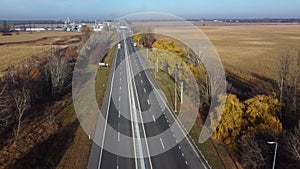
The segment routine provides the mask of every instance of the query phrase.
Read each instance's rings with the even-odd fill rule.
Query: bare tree
[[[10,99],[9,95],[7,93],[6,88],[7,87],[2,84],[1,83],[0,96],[0,129],[6,129],[7,128],[11,126],[11,125],[14,121],[14,114],[10,107],[11,100]],[[1,130],[0,131],[1,133]]]
[[[297,111],[297,91],[299,86],[300,74],[300,50],[297,54],[296,51],[293,51],[291,59],[290,68],[290,86],[289,95],[291,99],[292,109],[293,113],[295,114]]]
[[[16,68],[12,66],[9,67],[8,71],[5,76],[6,84],[8,93],[9,93],[12,99],[12,103],[14,107],[15,111],[14,116],[17,122],[17,127],[15,133],[15,141],[17,141],[19,136],[21,125],[22,120],[24,115],[26,112],[31,106],[31,96],[30,87],[29,89],[31,79],[30,74],[30,68],[28,60],[24,60],[20,66]]]
[[[283,100],[285,90],[286,92],[287,86],[287,81],[289,72],[290,60],[290,56],[287,50],[282,50],[280,53],[280,61],[278,67],[276,66],[277,71],[278,69],[277,85],[278,83],[279,93],[279,99],[280,103],[284,103]],[[282,117],[282,113],[280,116],[280,120]]]
[[[15,141],[17,141],[19,136],[20,129],[22,120],[23,117],[25,112],[30,108],[30,94],[29,90],[24,87],[21,88],[23,89],[17,89],[12,92],[12,96],[14,100],[16,108],[17,122],[17,127],[15,135]]]
[[[241,141],[240,140],[239,145],[241,156],[240,156],[242,164],[246,169],[260,169],[265,167],[265,160],[262,154],[262,150],[261,149],[258,145],[254,139],[250,138],[251,139]]]
[[[295,119],[296,114],[297,110],[297,98],[300,79],[300,56],[299,52],[297,53],[295,49],[291,48],[285,48],[287,49],[282,49],[280,53],[280,60],[279,65],[276,66],[277,74],[277,78],[278,92],[279,100],[284,106],[284,111],[287,112],[286,115],[290,119]],[[280,114],[280,119],[282,119],[282,111]]]
[[[298,124],[294,130],[295,131],[290,131],[286,136],[286,149],[288,153],[289,153],[291,158],[298,162],[298,165],[300,165],[300,122],[299,120]]]
[[[48,70],[50,74],[51,84],[51,93],[52,97],[55,97],[60,94],[64,93],[67,89],[71,87],[71,78],[70,76],[72,72],[72,66],[70,60],[66,57],[60,57],[53,55],[48,57]]]

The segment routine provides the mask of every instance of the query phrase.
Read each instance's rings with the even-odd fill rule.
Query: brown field
[[[300,25],[246,25],[242,26],[201,26],[199,28],[210,40],[216,49],[221,59],[226,70],[247,80],[250,80],[254,78],[252,74],[256,74],[273,79],[275,79],[276,65],[279,64],[279,55],[281,50],[288,48],[296,48],[300,49]],[[184,32],[184,36],[195,39],[194,35],[188,32],[190,28],[186,27],[182,29]],[[162,28],[155,28],[166,32],[175,31],[179,27],[171,28],[166,27]]]
[[[27,32],[22,32],[19,34],[14,34],[11,36],[0,36],[0,62],[1,60],[0,69],[0,75],[1,77],[6,70],[8,65],[17,63],[25,58],[30,57],[34,55],[41,55],[46,52],[48,52],[50,48],[54,46],[62,48],[70,44],[79,42],[81,37],[81,33],[75,32],[56,32],[48,31],[46,32],[35,32],[31,33]]]

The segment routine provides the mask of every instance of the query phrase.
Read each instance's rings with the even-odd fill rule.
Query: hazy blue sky
[[[163,12],[172,14],[181,17],[191,19],[210,18],[263,18],[268,17],[279,18],[300,18],[300,0],[188,0],[184,1],[180,0],[104,0],[1,0],[0,7],[0,19],[59,19],[57,20],[64,19],[68,16],[74,19],[114,19],[118,17],[138,12]]]

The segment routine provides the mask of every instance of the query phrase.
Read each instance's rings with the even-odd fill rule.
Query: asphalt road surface
[[[150,70],[144,70],[147,64],[144,57],[136,51],[136,47],[133,46],[132,38],[127,38],[121,41],[120,40],[121,48],[117,50],[113,63],[109,83],[106,90],[105,97],[101,111],[106,120],[107,124],[98,124],[95,136],[100,140],[101,147],[94,143],[91,150],[88,168],[91,169],[206,169],[204,161],[199,155],[187,137],[179,142],[180,135],[184,134],[180,124],[176,123],[174,116],[168,107],[166,101],[161,93],[157,92],[157,87]],[[146,138],[156,136],[164,132],[162,136],[149,143]],[[102,146],[115,147],[113,153],[101,148]],[[119,39],[122,39],[128,32],[124,30],[119,33]],[[170,130],[170,126],[174,125],[178,125],[178,129]],[[133,158],[121,156],[125,151]],[[160,151],[164,153],[153,156],[149,155]],[[108,126],[109,126],[117,132],[111,133]],[[176,145],[170,149],[168,149],[169,145]],[[132,139],[125,139],[124,135]]]

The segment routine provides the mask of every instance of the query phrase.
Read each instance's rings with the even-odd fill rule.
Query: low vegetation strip
[[[89,137],[82,128],[80,125],[75,132],[74,130],[74,137],[75,135],[73,142],[70,143],[70,146],[62,158],[59,164],[56,168],[59,169],[79,169],[86,168],[88,163],[90,150],[91,150],[92,140],[89,139]],[[101,108],[104,97],[107,82],[109,77],[110,71],[110,67],[99,67],[97,75],[95,81],[95,85],[96,99],[100,108]],[[64,123],[68,124],[72,123],[75,119],[71,118],[76,115],[75,114],[73,106],[70,106],[63,110],[71,113],[62,113],[64,114],[63,118]],[[110,66],[112,63],[112,61],[114,57],[115,52],[115,48],[113,48],[106,56],[103,60],[104,63],[108,63]]]

